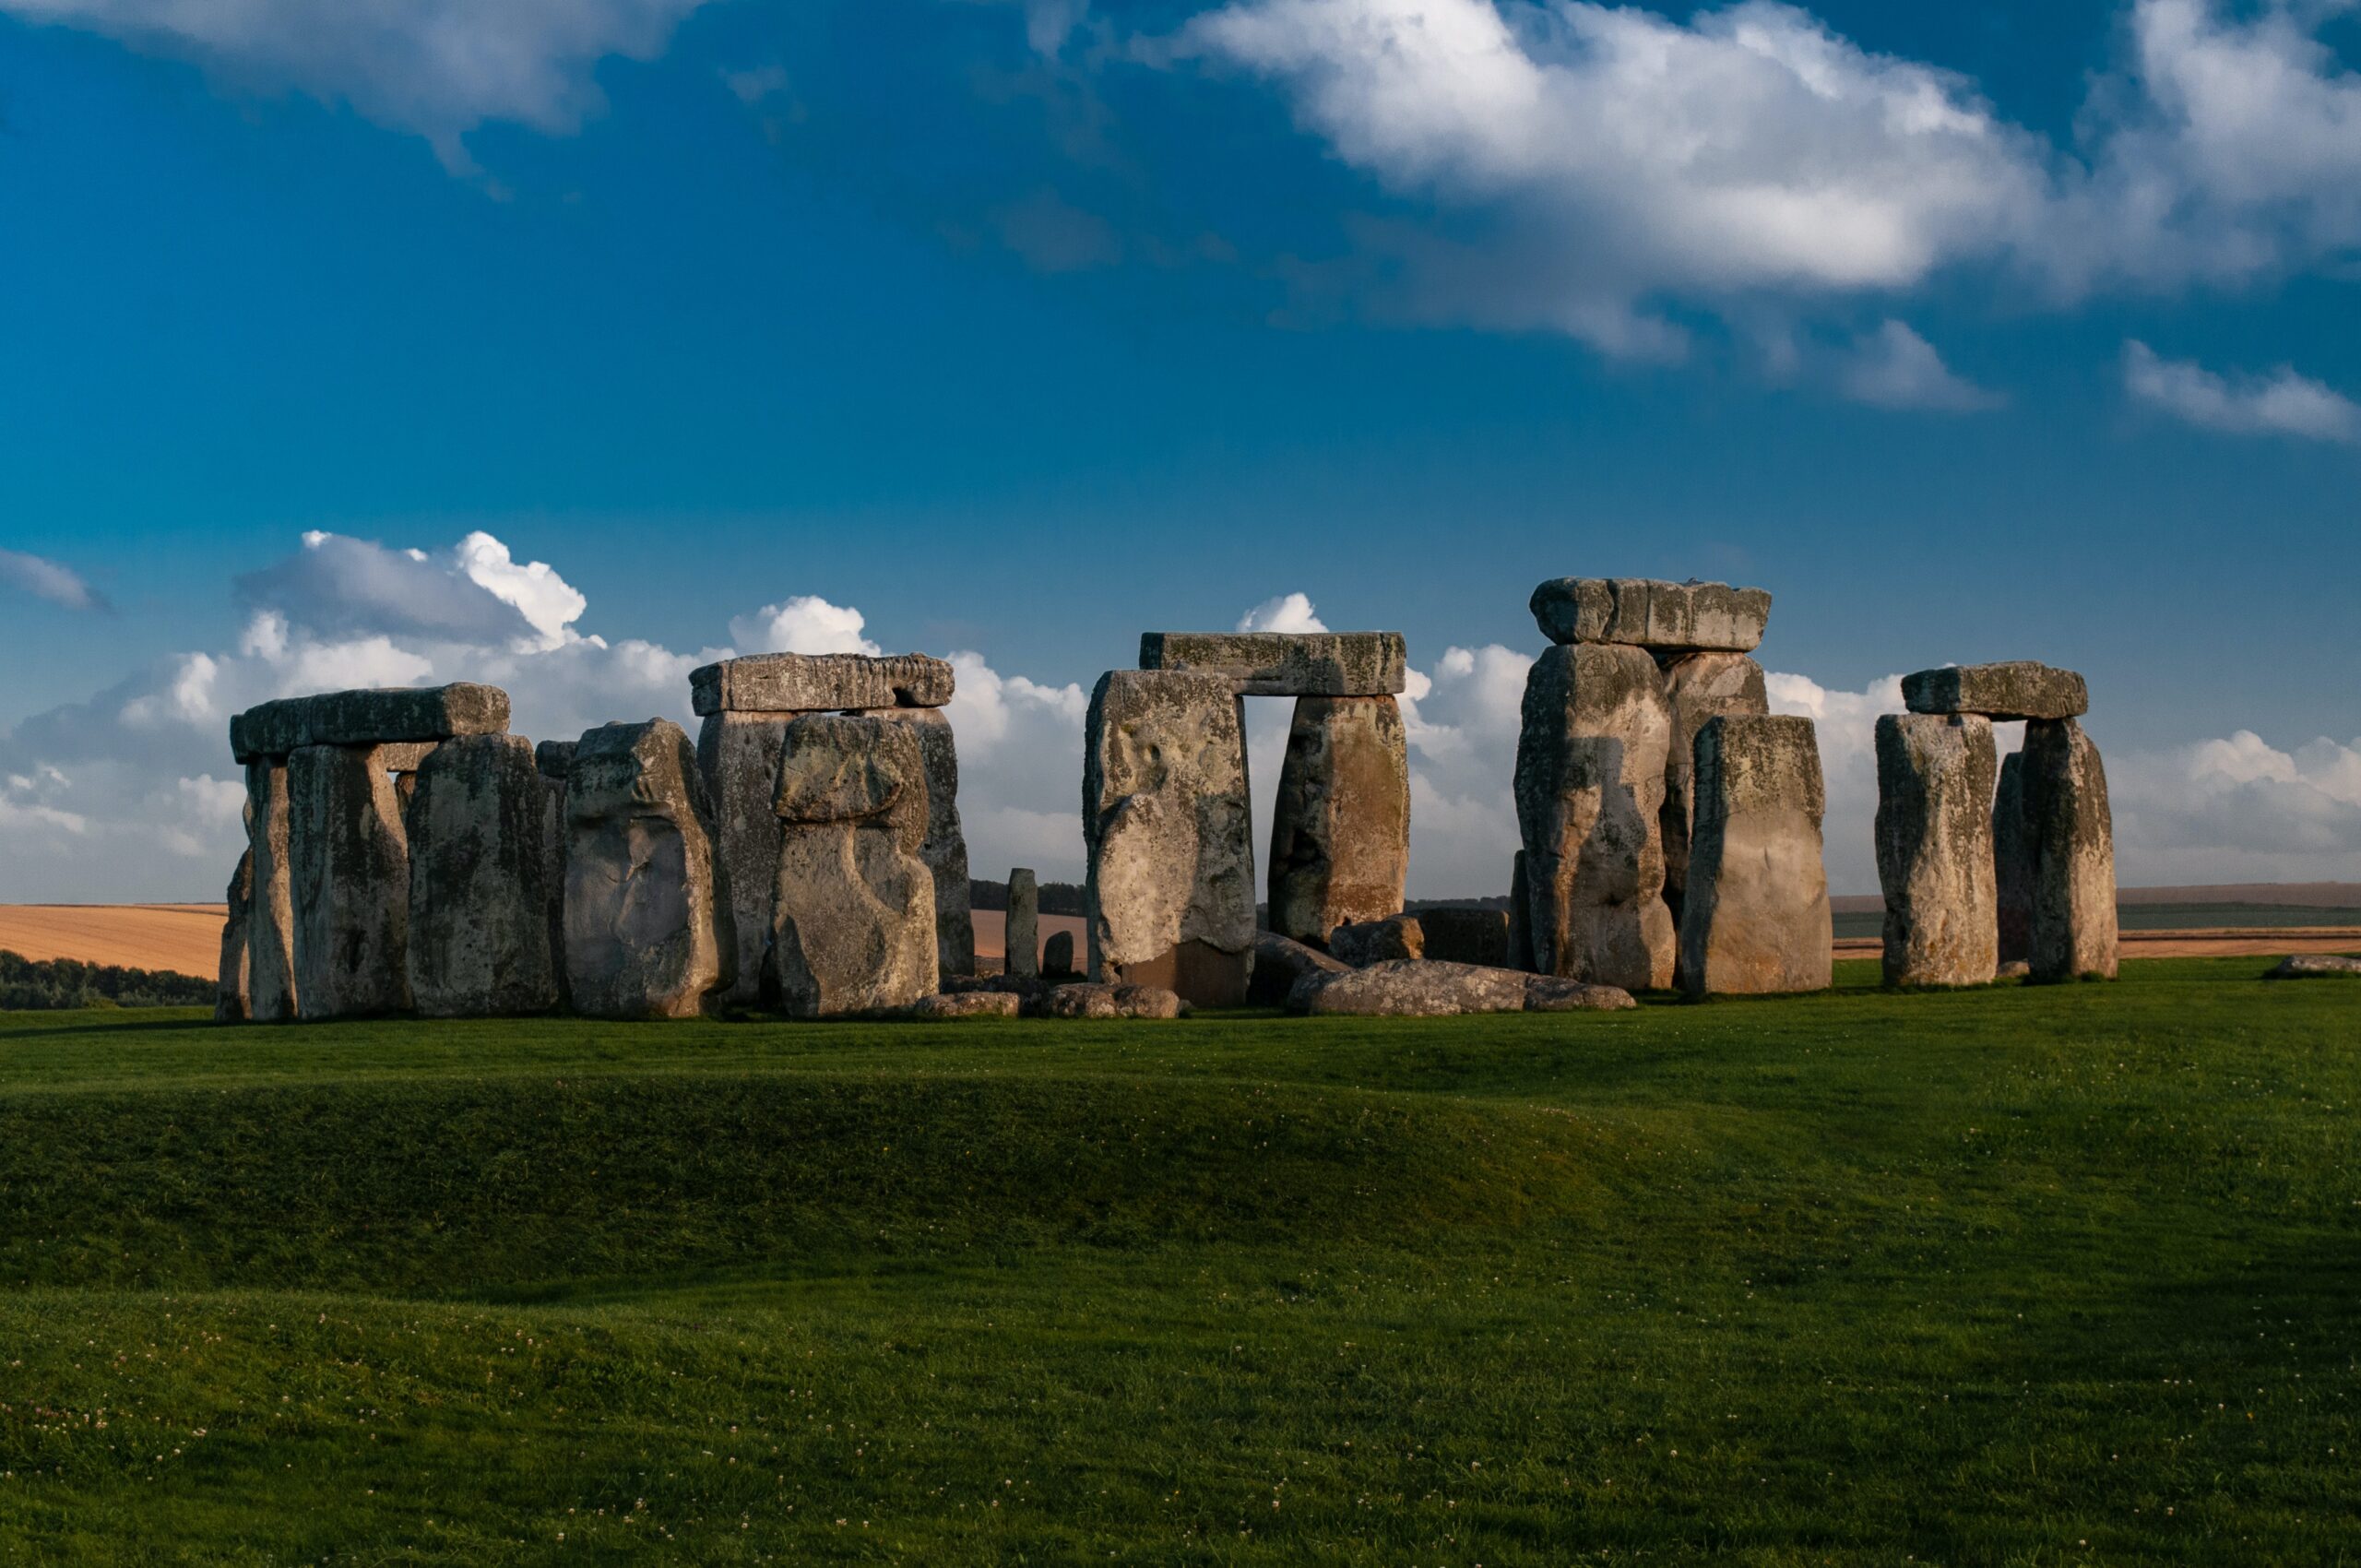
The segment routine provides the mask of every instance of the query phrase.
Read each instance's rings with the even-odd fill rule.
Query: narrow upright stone
[[[2097,749],[2072,719],[2029,722],[2024,742],[2024,814],[2035,849],[2029,972],[2035,980],[2117,978],[2118,962],[2118,933],[2110,802],[2103,766]]]
[[[1410,801],[1406,734],[1397,703],[1391,696],[1304,697],[1297,699],[1279,780],[1273,820],[1268,889],[1270,929],[1293,939],[1320,946],[1337,925],[1381,921],[1402,910],[1407,868]]]
[[[296,985],[303,1017],[313,1020],[406,1011],[410,1004],[406,965],[409,881],[405,831],[389,760],[375,745],[309,745],[291,753],[287,767]]]
[[[1997,915],[1998,958],[2000,964],[2029,963],[2031,957],[2035,847],[2026,812],[2023,768],[2024,753],[2019,750],[2001,759],[1992,815]]]
[[[1601,643],[1554,646],[1534,663],[1525,689],[1513,787],[1529,881],[1530,929],[1537,971],[1629,990],[1664,989],[1673,982],[1677,947],[1675,932],[1661,896],[1664,872],[1660,825],[1672,719],[1655,661],[1640,647]]]
[[[1544,635],[1556,644],[1608,643],[1642,647],[1664,656],[1710,650],[1747,653],[1760,645],[1773,600],[1768,591],[1717,583],[1570,577],[1543,582],[1535,589],[1528,605]]]
[[[714,814],[718,855],[726,871],[734,934],[733,980],[721,1000],[748,1007],[761,1001],[765,954],[769,939],[782,837],[777,808],[777,781],[787,727],[795,715],[728,711],[708,714],[702,720],[697,745],[698,764]]]
[[[551,860],[551,793],[524,736],[492,734],[454,739],[439,746],[419,770],[416,795],[406,819],[409,847],[409,982],[414,1006],[427,1017],[485,1016],[548,1012],[558,1004],[558,956],[550,945],[551,889],[562,872]]]
[[[250,982],[249,933],[253,892],[254,854],[251,847],[243,852],[226,891],[227,913],[220,948],[218,976],[216,1018],[220,1023],[242,1023],[250,1017],[249,988]]]
[[[264,757],[246,764],[249,840],[254,861],[252,876],[253,895],[248,931],[248,1013],[255,1022],[287,1022],[300,1016],[294,961],[294,911],[288,772],[284,760]]]
[[[1700,731],[1713,718],[1762,716],[1769,713],[1764,676],[1760,665],[1747,654],[1706,652],[1676,657],[1661,665],[1673,724],[1667,754],[1667,788],[1660,821],[1666,872],[1664,899],[1677,929],[1681,919],[1691,849],[1695,740]]]
[[[1723,715],[1707,721],[1696,737],[1694,873],[1681,925],[1680,978],[1683,990],[1693,995],[1778,993],[1826,989],[1832,979],[1833,931],[1822,851],[1825,793],[1814,725],[1808,718]]]
[[[1088,953],[1091,978],[1165,988],[1199,1006],[1239,1006],[1246,998],[1255,932],[1255,891],[1243,731],[1231,682],[1220,676],[1180,672],[1115,671],[1102,677],[1092,697],[1086,728],[1084,822],[1089,876]]]
[[[791,1016],[812,1017],[872,1013],[910,1005],[939,990],[932,874],[919,854],[927,828],[926,767],[917,730],[875,718],[806,716],[787,730],[776,797],[783,832],[772,920],[772,953],[778,1003]]]
[[[1051,932],[1043,944],[1041,966],[1043,977],[1049,979],[1067,978],[1078,973],[1075,963],[1074,933],[1068,930]]]
[[[1989,983],[1997,975],[1997,916],[1990,810],[1995,792],[1997,766],[1990,720],[1980,716],[1908,715],[1881,715],[1875,727],[1880,797],[1875,824],[1877,861],[1885,904],[1882,970],[1889,985],[1956,986]]]
[[[1013,869],[1009,876],[1004,945],[1004,973],[1016,977],[1034,977],[1040,973],[1038,880],[1033,870],[1020,867]]]
[[[706,1011],[730,982],[737,948],[726,873],[716,852],[711,808],[688,736],[669,719],[609,725],[583,735],[567,780],[565,960],[573,1007],[585,1016],[620,1018],[689,1017]]]
[[[1526,851],[1520,847],[1513,857],[1512,884],[1509,900],[1508,949],[1505,968],[1531,973],[1536,968],[1532,931],[1532,904]]]
[[[939,972],[946,976],[969,976],[975,974],[975,948],[969,861],[958,805],[959,771],[954,731],[941,707],[905,707],[863,709],[851,716],[872,718],[903,724],[916,735],[925,766],[928,810],[927,832],[919,851],[933,878]]]

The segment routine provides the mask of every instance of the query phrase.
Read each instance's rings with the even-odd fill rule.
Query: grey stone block
[[[724,712],[789,714],[902,707],[939,707],[950,702],[956,674],[949,662],[920,654],[878,657],[851,654],[816,655],[777,653],[734,659],[698,668],[691,676],[694,709],[701,717]]]
[[[1641,647],[1665,655],[1705,651],[1751,652],[1762,641],[1773,600],[1767,590],[1697,581],[1677,583],[1662,580],[1568,577],[1543,582],[1533,591],[1529,606],[1543,634],[1555,644],[1609,643]]]
[[[306,745],[289,754],[287,766],[295,984],[302,1017],[310,1020],[403,1012],[411,1005],[406,969],[409,870],[405,831],[392,772],[376,746]]]
[[[1777,993],[1824,990],[1832,982],[1833,932],[1821,835],[1826,799],[1814,727],[1809,718],[1724,715],[1711,719],[1698,733],[1695,749],[1695,840],[1689,895],[1680,929],[1680,982],[1691,995]]]
[[[243,851],[226,890],[227,914],[219,949],[215,1020],[225,1023],[243,1023],[250,1017],[249,989],[250,963],[248,946],[253,894],[254,854],[251,848]]]
[[[1875,727],[1880,797],[1875,822],[1876,854],[1884,900],[1883,973],[1890,985],[1962,986],[1989,983],[1998,974],[1998,925],[1990,811],[1996,790],[1997,765],[1990,720],[1982,716],[1881,715]]]
[[[2088,711],[2087,685],[2082,674],[2032,661],[2011,661],[1964,667],[1952,666],[1921,671],[1904,677],[1903,689],[1905,707],[1915,714],[1975,714],[1998,720],[2072,719]]]
[[[1269,921],[1273,929],[1299,941],[1321,944],[1339,924],[1382,920],[1401,910],[1408,864],[1410,802],[1406,732],[1394,697],[1303,697],[1296,701],[1275,804],[1268,877]]]
[[[2110,804],[2104,767],[2096,748],[2072,719],[2030,721],[2025,731],[2023,775],[2024,820],[2035,848],[2029,978],[2036,981],[2117,978],[2118,963],[2118,932]]]
[[[1038,879],[1030,868],[1015,868],[1009,873],[1003,972],[1015,977],[1038,976],[1041,969],[1038,930]]]
[[[1390,632],[1288,634],[1274,633],[1154,632],[1142,635],[1140,663],[1142,671],[1186,671],[1225,679],[1234,695],[1266,696],[1369,696],[1399,695],[1406,682],[1406,648],[1402,634]]]
[[[551,858],[552,797],[528,740],[512,734],[457,738],[439,746],[419,771],[415,797],[406,817],[409,855],[409,989],[416,1010],[426,1016],[464,1017],[544,1013],[558,1004],[560,954],[552,947],[551,908],[563,871]]]
[[[725,993],[734,972],[737,942],[726,872],[716,850],[712,808],[687,735],[668,719],[592,729],[582,737],[566,783],[565,959],[571,1005],[585,1016],[674,1019],[702,1015]]]
[[[1668,746],[1666,796],[1659,816],[1666,871],[1664,898],[1676,930],[1680,922],[1687,878],[1693,811],[1693,759],[1697,734],[1713,718],[1762,716],[1769,713],[1765,679],[1760,665],[1748,655],[1710,651],[1660,660],[1674,726]]]
[[[788,725],[775,798],[782,833],[770,932],[777,1003],[789,1016],[810,1017],[872,1013],[907,1006],[940,990],[932,875],[919,854],[929,823],[926,768],[918,732],[910,726],[875,718],[806,716]]]
[[[324,694],[268,701],[232,718],[230,742],[236,759],[243,764],[262,756],[283,757],[303,747],[321,745],[374,745],[386,742],[432,742],[461,734],[505,732],[509,722],[509,695],[497,687],[464,683],[432,688],[391,688]]]

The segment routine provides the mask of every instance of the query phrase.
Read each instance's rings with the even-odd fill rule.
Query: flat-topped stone
[[[537,769],[546,778],[562,782],[566,778],[578,747],[578,741],[551,740],[539,742],[534,752]]]
[[[1925,714],[1975,714],[1999,720],[2073,719],[2089,711],[2086,682],[2079,672],[2023,660],[1969,666],[1951,666],[1913,673],[1903,680],[1903,695],[1908,711]]]
[[[1528,605],[1544,635],[1556,644],[1612,643],[1641,647],[1665,655],[1704,651],[1751,652],[1762,639],[1773,599],[1768,590],[1695,581],[1679,583],[1646,579],[1567,577],[1543,582],[1534,591]]]
[[[1373,696],[1400,695],[1406,683],[1406,647],[1402,634],[1393,632],[1282,633],[1150,632],[1142,636],[1140,667],[1144,671],[1186,671],[1227,679],[1236,695],[1280,696]]]
[[[723,712],[803,713],[898,707],[927,708],[947,706],[955,690],[955,671],[947,661],[917,653],[880,657],[851,654],[815,655],[779,653],[738,658],[698,668],[691,675],[694,709],[701,717]]]
[[[372,745],[387,742],[433,742],[465,734],[506,732],[511,701],[503,689],[467,682],[438,687],[356,690],[273,700],[234,716],[229,731],[234,758],[243,764],[259,757],[283,757],[303,747],[317,745]]]

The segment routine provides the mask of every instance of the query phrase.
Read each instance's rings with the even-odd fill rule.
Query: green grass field
[[[618,1027],[561,1020],[220,1029],[180,1013],[0,1016],[0,1561],[52,1563],[1061,1562],[1386,1564],[2361,1562],[2361,983],[2260,983],[2264,959],[2137,963],[2119,984],[1888,996],[1860,964],[1826,997],[1440,1022],[1210,1017],[1164,1024]]]

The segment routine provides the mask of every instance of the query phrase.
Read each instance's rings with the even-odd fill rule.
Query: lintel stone
[[[260,757],[285,757],[300,748],[316,745],[374,745],[388,742],[433,742],[464,734],[507,732],[510,715],[510,698],[501,688],[471,683],[459,683],[439,687],[357,690],[273,700],[236,715],[231,721],[231,743],[235,759],[243,764]]]
[[[1665,655],[1707,651],[1752,652],[1762,639],[1773,599],[1765,589],[1697,581],[1678,583],[1645,579],[1565,577],[1541,583],[1534,591],[1528,605],[1544,635],[1556,644],[1612,643],[1640,647]]]
[[[1904,678],[1903,690],[1906,709],[1916,714],[1977,714],[1997,720],[2073,719],[2089,711],[2087,686],[2082,674],[2035,662],[2020,660],[1963,667],[1952,666],[1917,672]]]
[[[1392,632],[1314,633],[1272,633],[1152,632],[1142,635],[1140,668],[1145,671],[1186,671],[1226,679],[1239,696],[1375,696],[1400,695],[1406,683],[1406,645],[1402,634]]]
[[[846,654],[810,655],[784,653],[742,657],[705,666],[691,673],[694,711],[706,718],[719,712],[807,713],[899,707],[940,707],[949,704],[955,689],[955,671],[947,661],[917,653],[883,657]]]

